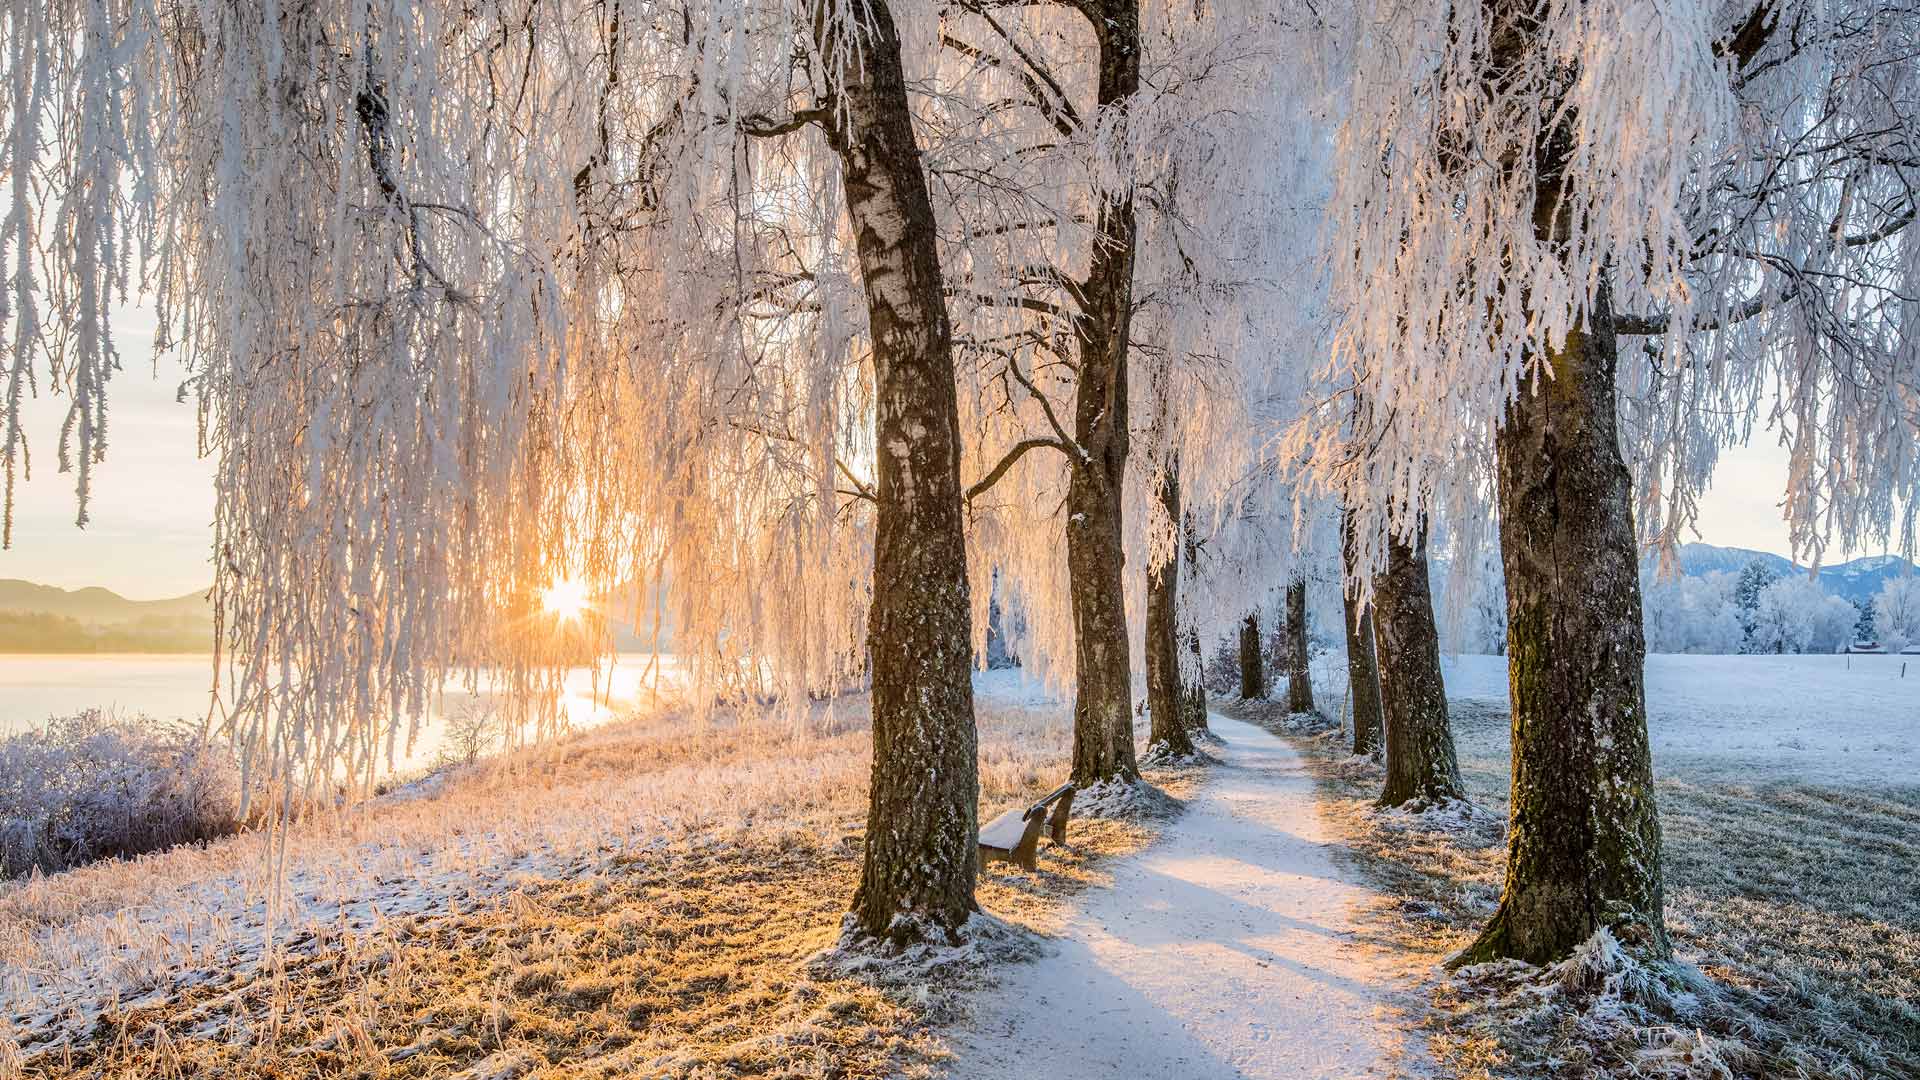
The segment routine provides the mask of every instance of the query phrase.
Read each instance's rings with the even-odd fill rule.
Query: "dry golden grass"
[[[331,906],[310,903],[306,919],[286,918],[281,959],[250,962],[251,923],[215,908],[196,917],[222,924],[217,940],[183,952],[161,934],[120,938],[141,957],[138,980],[27,984],[62,993],[51,1006],[14,989],[14,1051],[0,1038],[0,1077],[115,1080],[164,1076],[298,1078],[799,1077],[874,1077],[929,1070],[942,1054],[935,1027],[955,986],[881,988],[807,963],[834,940],[857,874],[869,752],[863,702],[841,702],[833,714],[813,714],[798,738],[789,718],[666,716],[596,731],[496,768],[453,779],[432,797],[390,801],[339,830],[310,825],[290,839],[290,872],[301,880],[324,880]],[[201,925],[174,908],[194,896],[245,897],[259,838],[237,838],[231,845],[76,871],[75,901],[58,902],[53,878],[0,894],[4,948],[39,965],[62,950],[80,955],[88,931],[154,914],[172,929]],[[1067,845],[1044,844],[1037,872],[991,863],[977,894],[985,911],[1043,933],[1059,924],[1064,897],[1105,880],[1104,860],[1150,842],[1152,825],[1075,818]],[[1071,733],[1064,705],[998,706],[981,706],[983,817],[1041,794],[1064,777]],[[1153,774],[1177,795],[1199,782],[1195,769]],[[87,1011],[85,990],[115,993],[126,1003]],[[404,914],[376,910],[399,900]]]
[[[1363,871],[1387,894],[1362,920],[1376,942],[1428,972],[1432,1009],[1426,1019],[1432,1050],[1449,1075],[1467,1078],[1552,1077],[1920,1077],[1920,891],[1912,886],[1920,849],[1920,789],[1849,791],[1793,785],[1733,787],[1662,774],[1656,789],[1666,843],[1667,919],[1679,957],[1710,977],[1711,984],[1681,978],[1641,996],[1549,996],[1514,992],[1506,977],[1442,979],[1438,965],[1471,940],[1497,904],[1503,870],[1509,753],[1506,710],[1483,702],[1454,702],[1453,716],[1464,779],[1480,812],[1446,827],[1372,808],[1382,778],[1376,767],[1349,757],[1337,737],[1298,740],[1323,788],[1327,815]]]

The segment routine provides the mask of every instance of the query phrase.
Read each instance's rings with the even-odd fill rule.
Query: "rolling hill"
[[[196,592],[177,597],[147,601],[130,600],[108,589],[97,587],[68,590],[17,579],[0,579],[0,612],[48,614],[67,617],[86,624],[111,624],[133,622],[152,617],[169,618],[211,618],[211,608],[205,592]]]
[[[1914,564],[1894,554],[1864,557],[1819,569],[1819,582],[1829,594],[1856,601],[1870,601],[1889,577],[1915,572]],[[1806,572],[1806,568],[1780,555],[1749,549],[1691,543],[1680,546],[1679,558],[1682,574],[1699,576],[1714,572],[1738,573],[1757,560],[1777,576]]]

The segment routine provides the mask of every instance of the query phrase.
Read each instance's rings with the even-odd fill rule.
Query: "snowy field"
[[[1646,658],[1647,696],[1655,773],[1661,777],[1683,774],[1698,780],[1890,786],[1920,785],[1920,657],[1817,655],[1654,655]],[[1465,655],[1442,658],[1449,698],[1494,703],[1503,711],[1508,701],[1507,662],[1503,656]],[[1903,662],[1913,665],[1903,680]]]
[[[1920,892],[1912,885],[1920,857],[1920,762],[1913,749],[1920,726],[1920,664],[1903,680],[1895,657],[1657,655],[1647,658],[1647,695],[1664,853],[1667,922],[1678,957],[1711,978],[1714,991],[1698,1000],[1512,989],[1495,976],[1442,982],[1431,1044],[1447,1075],[1657,1077],[1785,1076],[1851,1078],[1920,1077]],[[1511,755],[1505,657],[1461,656],[1444,659],[1452,725],[1468,795],[1484,812],[1427,824],[1373,809],[1381,772],[1349,758],[1337,739],[1320,759],[1331,797],[1325,806],[1368,876],[1398,899],[1373,913],[1383,942],[1434,967],[1472,940],[1494,911],[1502,885]],[[1315,679],[1323,704],[1341,701],[1336,657]],[[1491,1054],[1507,1061],[1503,1069],[1484,1071]]]

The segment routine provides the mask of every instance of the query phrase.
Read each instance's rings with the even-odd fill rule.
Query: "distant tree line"
[[[29,654],[96,653],[204,653],[212,650],[213,626],[208,620],[187,616],[147,616],[131,622],[103,625],[89,625],[72,618],[44,612],[0,613],[0,653]]]
[[[1872,599],[1855,601],[1828,593],[1817,580],[1799,573],[1781,573],[1756,560],[1737,573],[1723,571],[1662,581],[1650,572],[1643,582],[1647,644],[1650,651],[1681,653],[1833,653],[1856,641],[1877,641],[1894,651],[1920,640],[1920,578],[1903,576],[1888,579]]]
[[[1829,593],[1820,582],[1802,573],[1786,573],[1757,560],[1741,569],[1664,578],[1650,566],[1641,573],[1646,650],[1656,653],[1731,654],[1833,653],[1856,641],[1877,641],[1892,652],[1920,641],[1920,577],[1901,576],[1888,579],[1872,598],[1855,600]],[[1496,579],[1456,607],[1442,599],[1443,643],[1451,653],[1504,653],[1506,630]]]

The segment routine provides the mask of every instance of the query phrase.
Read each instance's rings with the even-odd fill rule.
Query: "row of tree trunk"
[[[876,384],[876,539],[871,630],[874,748],[871,805],[854,921],[866,934],[897,940],[956,934],[975,906],[977,781],[954,365],[929,193],[914,138],[897,30],[885,0],[846,0],[846,18],[814,20],[840,122],[826,126],[838,157],[868,301]],[[1643,651],[1628,474],[1619,453],[1613,395],[1617,350],[1604,291],[1580,330],[1528,372],[1497,436],[1500,524],[1508,597],[1514,765],[1506,884],[1497,916],[1463,959],[1554,960],[1603,927],[1658,954],[1667,951],[1642,678]],[[1068,538],[1079,668],[1073,777],[1081,783],[1135,776],[1121,583],[1120,492],[1127,457],[1126,372],[1135,230],[1130,201],[1103,201],[1078,334],[1082,348],[1075,436],[1083,455],[1070,481]],[[1375,584],[1374,635],[1391,790],[1431,799],[1459,791],[1444,714],[1422,538],[1389,547],[1389,567]],[[1122,108],[1139,83],[1139,31],[1135,0],[1086,5],[1100,42],[1099,103]],[[1539,146],[1538,234],[1551,244],[1566,234],[1553,193],[1565,148],[1556,139]],[[1527,21],[1518,17],[1494,36],[1493,59],[1536,46]],[[1290,621],[1304,634],[1304,591],[1289,590]],[[1166,716],[1181,715],[1180,698],[1161,689]],[[1305,671],[1290,664],[1289,683],[1308,693]],[[1158,632],[1165,648],[1170,617],[1163,613]],[[864,27],[857,44],[841,28]]]
[[[1310,713],[1315,711],[1310,675],[1310,658],[1306,604],[1306,584],[1304,576],[1295,575],[1285,591],[1285,618],[1277,636],[1276,652],[1285,661],[1289,712]],[[1239,636],[1239,664],[1241,680],[1241,698],[1260,699],[1267,697],[1268,685],[1258,611],[1246,614]]]
[[[1386,759],[1388,774],[1380,805],[1398,806],[1413,802],[1436,804],[1463,797],[1439,656],[1439,643],[1430,590],[1424,531],[1413,539],[1389,538],[1386,569],[1373,579],[1373,604],[1362,604],[1351,583],[1358,575],[1353,516],[1342,514],[1342,553],[1348,587],[1343,590],[1354,754]],[[1287,589],[1286,657],[1289,671],[1288,710],[1297,713],[1313,711],[1308,662],[1305,581],[1297,575]],[[1241,632],[1240,647],[1243,697],[1264,697],[1257,616],[1250,614]]]
[[[837,123],[824,125],[838,158],[868,306],[876,390],[876,446],[874,598],[869,626],[874,751],[862,875],[851,910],[859,932],[898,943],[940,936],[953,941],[974,908],[978,788],[955,370],[930,196],[914,136],[896,24],[886,0],[849,0],[839,19],[822,10],[814,22],[817,47],[826,58]],[[1130,195],[1103,199],[1096,212],[1092,260],[1073,325],[1080,363],[1067,506],[1067,559],[1076,636],[1077,685],[1072,776],[1078,786],[1139,777],[1132,734],[1132,683],[1124,606],[1122,497],[1129,447],[1127,370],[1137,227]],[[1205,690],[1181,680],[1177,557],[1151,571],[1147,648],[1155,744],[1174,754],[1192,753],[1188,728],[1205,726]],[[1097,102],[1101,109],[1123,109],[1139,88],[1140,48],[1138,0],[1102,0],[1083,9],[1099,43]],[[1180,522],[1177,463],[1170,462],[1160,488],[1169,521]],[[1186,648],[1197,661],[1199,636],[1189,628]],[[1189,525],[1183,546],[1190,561],[1194,547]],[[849,26],[866,28],[854,42]]]

